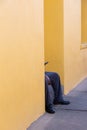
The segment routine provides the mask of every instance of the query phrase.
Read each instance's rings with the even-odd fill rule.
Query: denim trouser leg
[[[45,108],[48,109],[52,108],[53,106],[54,95],[53,91],[52,86],[48,85],[48,82],[45,78]]]
[[[63,98],[61,86],[60,78],[58,74],[54,72],[46,72],[45,74],[50,78],[52,86],[54,90],[54,99],[55,101],[59,101],[63,100]]]

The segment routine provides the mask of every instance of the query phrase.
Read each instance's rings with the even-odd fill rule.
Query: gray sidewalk
[[[66,96],[65,99],[70,100],[71,104],[69,105],[59,105],[55,106],[56,112],[55,114],[50,114],[46,113],[38,119],[38,120],[31,124],[31,126],[26,130],[87,130],[87,79],[84,79],[81,83]]]

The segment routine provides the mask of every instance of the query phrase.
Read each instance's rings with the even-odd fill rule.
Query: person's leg
[[[46,75],[50,78],[52,86],[53,86],[55,96],[54,99],[54,104],[60,104],[67,105],[71,102],[67,101],[64,101],[63,96],[61,85],[60,77],[57,73],[53,72],[46,72]]]
[[[62,89],[61,88],[60,77],[57,73],[53,72],[46,72],[46,75],[50,78],[52,86],[53,86],[55,97],[54,96],[54,101],[59,101],[63,100]]]
[[[55,113],[55,111],[53,107],[53,95],[50,94],[52,94],[51,91],[51,86],[48,85],[48,82],[45,78],[45,108],[47,112],[51,113]]]

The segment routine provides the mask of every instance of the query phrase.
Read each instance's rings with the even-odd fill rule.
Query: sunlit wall
[[[42,114],[44,113],[44,81],[44,64],[43,66],[44,60],[44,43],[43,12],[43,0],[28,0],[30,1],[24,0],[1,0],[0,3],[0,130],[26,130],[26,129],[30,124],[33,121]]]

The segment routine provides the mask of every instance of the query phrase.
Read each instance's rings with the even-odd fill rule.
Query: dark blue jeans
[[[54,98],[52,98],[52,96],[50,92],[50,88],[48,84],[48,82],[45,78],[45,100],[46,108],[50,107],[51,106],[52,107],[53,106],[53,102],[59,101],[63,100],[63,98],[61,86],[60,77],[57,73],[53,72],[45,72],[45,76],[46,75],[50,78],[52,89],[53,87],[54,94]]]

